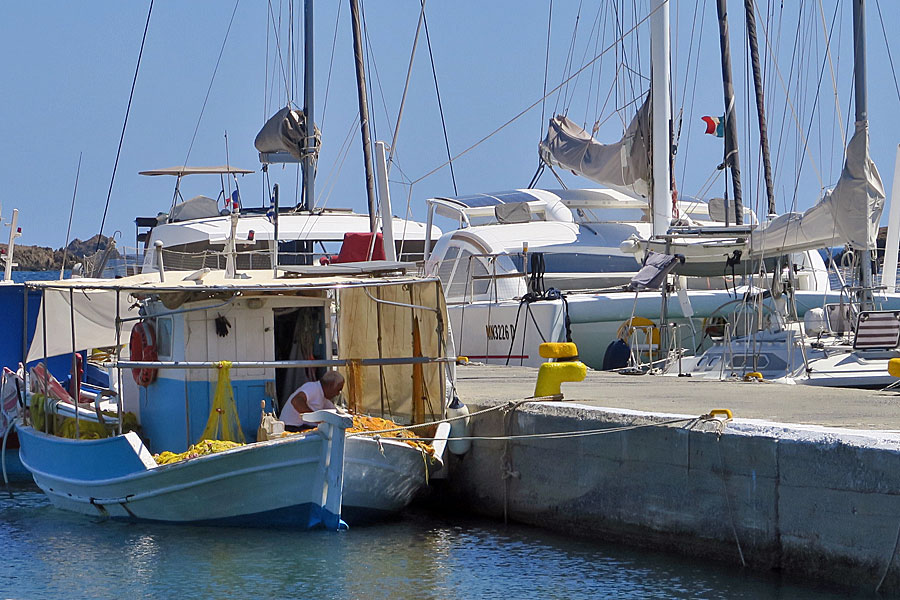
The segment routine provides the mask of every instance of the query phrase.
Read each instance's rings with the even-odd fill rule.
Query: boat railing
[[[226,268],[227,254],[221,250],[208,249],[189,251],[162,248],[163,262],[167,270],[192,271],[207,268],[217,270]],[[138,274],[145,270],[145,252],[144,248],[125,247],[119,246],[120,256],[108,263],[102,273],[94,275],[108,278]],[[257,248],[248,250],[240,250],[236,252],[236,268],[248,270],[261,269],[270,269],[272,264],[272,252],[268,249]],[[320,258],[331,257],[333,253],[324,251],[314,252],[293,252],[278,250],[278,264],[291,266],[319,264]],[[410,262],[421,260],[422,254],[418,253],[404,253],[398,260]],[[152,262],[147,270],[156,269]]]
[[[435,363],[453,363],[457,360],[454,355],[444,357],[410,357],[347,359],[321,359],[278,361],[234,361],[230,363],[230,368],[291,368],[332,367],[353,365],[370,366],[409,365]],[[103,364],[107,367],[124,369],[133,368],[142,369],[146,368],[155,369],[209,369],[221,367],[221,361],[135,361],[113,360]]]
[[[498,271],[497,266],[498,260],[505,257],[512,259],[527,256],[523,252],[509,253],[466,253],[439,261],[434,272],[440,277],[446,293],[448,304],[467,304],[478,299],[488,299],[497,301],[501,295],[497,286],[498,281],[521,279],[527,285],[528,270],[519,270],[516,266],[512,271],[505,269]]]

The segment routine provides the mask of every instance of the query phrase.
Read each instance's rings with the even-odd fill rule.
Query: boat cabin
[[[263,410],[277,413],[290,394],[305,382],[319,379],[326,369],[338,369],[344,376],[343,404],[352,410],[406,424],[440,419],[444,413],[452,359],[443,294],[439,279],[406,274],[416,268],[408,263],[373,261],[325,266],[280,268],[276,278],[270,270],[241,272],[236,279],[226,279],[224,271],[166,271],[163,282],[158,274],[145,274],[114,280],[71,280],[42,283],[48,330],[71,331],[73,313],[76,346],[121,345],[120,358],[109,363],[116,367],[125,410],[137,414],[146,446],[153,452],[181,452],[199,440],[213,413],[222,360],[230,363],[229,383],[244,439],[255,442]],[[73,346],[68,333],[51,339],[51,354],[56,346]],[[40,343],[32,351],[41,354]]]

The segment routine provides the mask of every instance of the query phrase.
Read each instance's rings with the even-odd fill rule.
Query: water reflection
[[[602,598],[847,598],[845,593],[818,589],[743,572],[739,569],[572,538],[522,526],[508,526],[469,517],[441,516],[417,511],[390,523],[355,528],[343,533],[182,526],[102,521],[53,509],[36,488],[18,488],[14,497],[0,496],[0,548],[4,548],[4,568],[0,570],[2,597],[90,597],[94,598],[161,597],[197,598],[228,597],[404,598]]]

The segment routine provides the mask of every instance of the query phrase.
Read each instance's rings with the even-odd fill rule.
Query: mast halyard
[[[314,54],[313,47],[314,37],[313,4],[314,0],[306,0],[304,10],[304,106],[303,110],[307,124],[302,165],[303,183],[303,192],[301,208],[309,211],[314,205],[316,158],[316,142],[314,114]]]
[[[855,118],[858,129],[861,125],[868,131],[867,100],[866,43],[865,16],[865,0],[853,0],[854,51],[854,62]],[[867,246],[861,250],[860,266],[861,274],[861,310],[868,310],[874,307],[873,290],[874,286],[872,268],[871,249]],[[868,139],[866,139],[865,148],[866,154],[863,158],[863,164],[868,166]],[[868,204],[868,188],[866,204]],[[870,180],[866,174],[866,181]]]
[[[759,53],[754,10],[754,0],[745,0],[746,24],[751,58],[758,119],[758,123],[761,147],[768,204],[768,214],[770,218],[776,214],[775,198],[766,119],[765,112],[763,84],[759,59]]]
[[[721,58],[725,108],[725,153],[724,162],[725,168],[731,167],[735,213],[735,225],[743,225],[743,208],[741,188],[740,168],[737,143],[737,126],[733,83],[732,76],[726,0],[717,0],[717,7],[719,23]]]
[[[375,181],[372,157],[365,73],[358,0],[350,0],[351,17],[352,23],[354,52],[357,80],[360,121],[364,160],[370,231],[375,234],[377,222],[375,192]]]
[[[670,68],[669,0],[654,0],[652,7],[651,22],[651,84],[652,126],[651,139],[652,173],[651,196],[653,237],[666,236],[671,223],[672,213],[671,178],[671,145]]]

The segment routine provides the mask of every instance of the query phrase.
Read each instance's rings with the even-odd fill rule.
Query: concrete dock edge
[[[470,434],[486,437],[641,426],[627,431],[558,439],[475,440],[469,454],[451,459],[450,489],[457,502],[476,513],[589,537],[714,559],[759,570],[778,570],[789,575],[871,591],[900,595],[900,559],[897,555],[900,525],[900,433],[735,419],[718,432],[716,423],[694,419],[666,425],[671,419],[699,417],[561,403],[525,403],[511,411],[497,410],[472,420]],[[481,400],[468,406],[472,412],[507,402]]]

